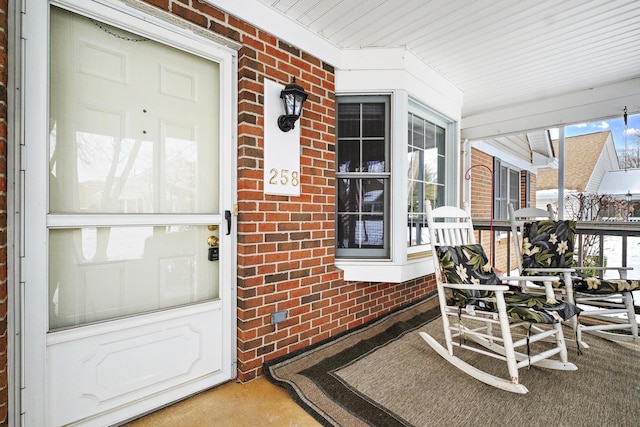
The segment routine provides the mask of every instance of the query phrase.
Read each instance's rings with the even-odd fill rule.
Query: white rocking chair
[[[419,332],[423,339],[442,357],[464,372],[487,384],[510,392],[527,393],[528,389],[519,382],[518,369],[531,366],[562,370],[577,370],[576,366],[568,361],[561,321],[574,316],[577,309],[573,304],[548,299],[543,296],[535,296],[511,290],[509,286],[500,284],[501,280],[493,271],[481,246],[476,243],[471,220],[467,212],[455,207],[446,206],[433,209],[429,203],[426,211],[443,325],[445,342],[444,346],[424,331]],[[509,378],[498,377],[482,370],[454,355],[454,348],[493,357],[506,362]],[[533,355],[528,349],[521,353],[515,350],[541,340],[552,342],[546,348]],[[520,277],[503,277],[502,280],[520,280]],[[470,340],[479,345],[468,345],[465,340]],[[464,323],[475,326],[468,328]]]
[[[613,341],[639,341],[638,324],[635,313],[632,291],[640,289],[640,281],[627,279],[627,271],[633,269],[629,267],[601,266],[578,266],[574,257],[575,233],[576,221],[555,221],[553,212],[548,205],[548,212],[538,209],[530,208],[514,210],[513,206],[509,203],[509,215],[519,274],[525,277],[532,274],[539,276],[546,274],[562,276],[562,280],[556,282],[546,277],[546,290],[553,281],[556,293],[562,294],[561,298],[582,308],[579,319],[572,319],[578,342],[582,348],[588,348],[588,344],[582,340],[582,331]],[[602,279],[584,272],[618,270],[619,279]],[[552,250],[561,239],[566,242],[566,256],[560,257]],[[620,333],[626,329],[627,333]]]

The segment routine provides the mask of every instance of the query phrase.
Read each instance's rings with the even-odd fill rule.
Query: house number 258
[[[296,188],[299,184],[299,173],[296,171],[290,171],[286,169],[282,169],[272,168],[270,172],[269,184],[274,185],[281,185],[286,186],[290,185]]]

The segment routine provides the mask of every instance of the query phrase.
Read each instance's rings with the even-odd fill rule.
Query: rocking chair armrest
[[[504,281],[559,281],[562,279],[558,276],[501,276],[500,279]]]
[[[578,271],[590,271],[588,270],[598,271],[617,270],[620,279],[627,280],[627,271],[633,270],[633,267],[611,266],[603,266],[591,267],[583,266],[574,268]]]
[[[481,290],[497,292],[509,291],[509,286],[505,285],[492,285],[472,284],[468,283],[464,284],[442,283],[442,286],[453,289],[470,290]]]
[[[552,302],[555,301],[554,292],[552,282],[558,282],[562,279],[558,276],[504,276],[500,278],[503,280],[520,281],[527,281],[542,282],[544,287],[545,293],[547,300]]]
[[[557,267],[559,268],[526,268],[525,271],[528,271],[536,273],[542,273],[546,272],[551,273],[571,273],[576,271],[575,268],[563,268]]]
[[[583,266],[579,267],[574,267],[575,270],[591,270],[602,271],[611,270],[628,271],[633,270],[633,267],[611,266]]]

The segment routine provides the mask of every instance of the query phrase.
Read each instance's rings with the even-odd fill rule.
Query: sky
[[[609,130],[612,132],[614,143],[618,152],[621,153],[625,147],[625,127],[622,115],[620,117],[607,120],[578,124],[565,127],[565,135],[567,137]],[[627,148],[636,147],[640,142],[640,115],[629,115],[627,120],[626,139]],[[550,130],[552,139],[558,139],[558,128]]]

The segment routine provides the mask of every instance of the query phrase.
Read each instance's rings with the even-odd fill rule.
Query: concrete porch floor
[[[182,401],[178,402],[126,424],[127,427],[154,427],[173,426],[189,427],[193,426],[204,427],[208,426],[223,427],[264,427],[275,426],[306,427],[316,427],[321,425],[298,405],[284,388],[273,384],[263,377],[257,379],[244,384],[232,381],[198,394]]]

